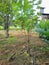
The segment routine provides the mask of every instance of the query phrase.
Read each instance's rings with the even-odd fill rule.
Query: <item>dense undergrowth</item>
[[[43,38],[46,42],[48,41],[49,44],[49,20],[42,20],[37,25],[36,31],[38,32],[40,37]],[[46,41],[46,40],[48,40]]]

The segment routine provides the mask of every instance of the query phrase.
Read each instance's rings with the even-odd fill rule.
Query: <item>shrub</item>
[[[2,26],[0,26],[0,30],[3,30],[5,28]]]
[[[36,30],[39,34],[40,36],[41,37],[49,39],[49,20],[43,21],[45,20],[41,20],[37,25]]]
[[[10,26],[9,29],[11,30],[15,30],[17,28],[14,26]]]

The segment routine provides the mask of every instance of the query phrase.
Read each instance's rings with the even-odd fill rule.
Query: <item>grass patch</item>
[[[16,44],[17,42],[17,38],[14,36],[9,36],[11,37],[7,38],[0,39],[0,47],[4,46],[6,43],[6,45],[9,44]]]

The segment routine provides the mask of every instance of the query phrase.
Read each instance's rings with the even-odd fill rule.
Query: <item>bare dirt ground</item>
[[[16,41],[15,41],[15,45],[14,42],[12,44],[7,44],[7,41],[6,44],[3,44],[2,48],[0,48],[0,65],[33,65],[31,64],[32,59],[31,58],[28,53],[26,52],[27,51],[28,43],[27,43],[27,33],[23,31],[15,31],[14,29],[13,31],[9,31],[9,33],[11,37],[15,36],[16,39]],[[29,46],[34,46],[36,47],[39,48],[39,47],[47,46],[47,44],[43,41],[39,37],[37,33],[34,33],[32,32],[30,33],[30,43]],[[43,61],[43,59],[45,57],[45,55],[44,56],[41,56],[41,57],[43,57],[42,60],[41,59],[37,61],[40,64],[41,63],[41,65],[46,62],[47,59],[49,63],[49,60],[48,59],[49,59],[49,58],[47,58],[47,56],[46,56],[46,60]],[[35,51],[35,57],[36,55],[42,55],[41,51],[39,52],[39,51]],[[6,40],[6,38],[4,39],[5,36],[3,36],[0,38],[0,40]],[[5,33],[4,31],[0,31],[0,34],[3,34],[4,35]],[[34,52],[32,50],[31,53],[33,54]],[[49,52],[46,53],[46,55],[48,54],[49,55]],[[0,43],[1,43],[1,42]],[[44,52],[43,52],[44,53]],[[40,57],[40,56],[39,57]],[[40,63],[39,62],[40,62]]]

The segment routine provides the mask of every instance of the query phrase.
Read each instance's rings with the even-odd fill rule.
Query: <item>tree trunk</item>
[[[22,21],[21,26],[23,30],[24,28],[24,21]]]
[[[27,47],[27,52],[30,56],[30,45],[29,47],[30,41],[30,34],[28,30],[27,39],[27,43],[28,49]]]
[[[10,37],[9,36],[9,16],[10,15],[6,14],[4,20],[5,18],[4,24],[4,28],[6,32],[6,38]]]

